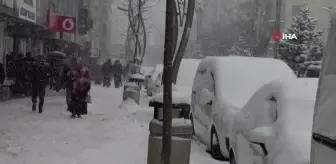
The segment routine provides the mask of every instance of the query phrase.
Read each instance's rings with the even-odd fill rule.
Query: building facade
[[[48,21],[50,18],[50,13],[57,13],[60,15],[65,16],[78,17],[79,1],[81,0],[0,0],[0,63],[4,65],[6,70],[8,61],[9,60],[15,60],[19,58],[19,56],[23,56],[28,52],[32,52],[33,55],[40,54],[46,54],[50,51],[56,50],[66,52],[70,54],[78,52],[79,47],[77,43],[77,30],[73,33],[61,33],[48,29]]]

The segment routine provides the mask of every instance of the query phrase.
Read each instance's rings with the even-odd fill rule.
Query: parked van
[[[332,30],[329,32],[328,45],[325,51],[326,53],[323,60],[322,64],[322,68],[320,74],[319,84],[316,101],[315,108],[314,118],[312,139],[311,152],[311,164],[334,164],[336,160],[336,96],[336,41],[335,30]],[[336,20],[336,12],[332,16],[334,23]],[[331,27],[332,29],[336,27]]]

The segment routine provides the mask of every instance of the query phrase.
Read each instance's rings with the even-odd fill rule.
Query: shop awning
[[[0,5],[0,19],[9,19],[14,18],[14,19],[18,17],[18,14],[15,10],[15,9],[10,8],[3,5]]]

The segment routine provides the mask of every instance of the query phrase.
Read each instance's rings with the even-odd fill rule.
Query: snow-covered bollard
[[[140,103],[140,89],[139,85],[133,82],[129,82],[131,83],[125,83],[124,87],[123,96],[123,101],[124,101],[130,98],[131,99],[138,104]]]
[[[147,94],[148,96],[152,96],[154,91],[153,84],[154,86],[154,83],[152,79],[150,78],[152,77],[146,77],[146,82],[145,82]]]
[[[192,133],[193,132],[192,127],[191,121],[188,119],[179,118],[181,119],[172,119],[172,136],[171,164],[189,164],[190,162],[191,143]],[[148,149],[147,164],[160,164],[161,158],[162,138],[162,134],[163,122],[156,119],[154,119],[150,122],[149,129],[150,133],[149,138]]]
[[[145,81],[145,77],[143,75],[139,74],[132,74],[129,79],[131,81],[129,82],[134,82],[138,84],[140,88],[141,91],[141,88]]]
[[[151,75],[147,75],[145,78],[145,89],[148,89],[150,81],[151,81],[151,77],[153,77]]]

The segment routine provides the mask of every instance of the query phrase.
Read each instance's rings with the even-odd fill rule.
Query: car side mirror
[[[213,97],[214,96],[212,92],[210,92],[207,88],[206,90],[205,88],[201,90],[200,93],[200,103],[201,105],[205,105],[207,104],[212,105],[212,101]]]
[[[252,145],[251,144],[253,150],[259,154],[266,156],[268,155],[268,151],[265,144],[267,140],[272,134],[272,132],[271,127],[259,127],[254,129],[249,132],[248,133],[246,137]]]
[[[254,129],[250,131],[246,134],[246,138],[251,142],[260,143],[265,143],[270,136],[272,135],[272,131],[271,127],[267,126],[262,126],[264,127],[259,127]]]

